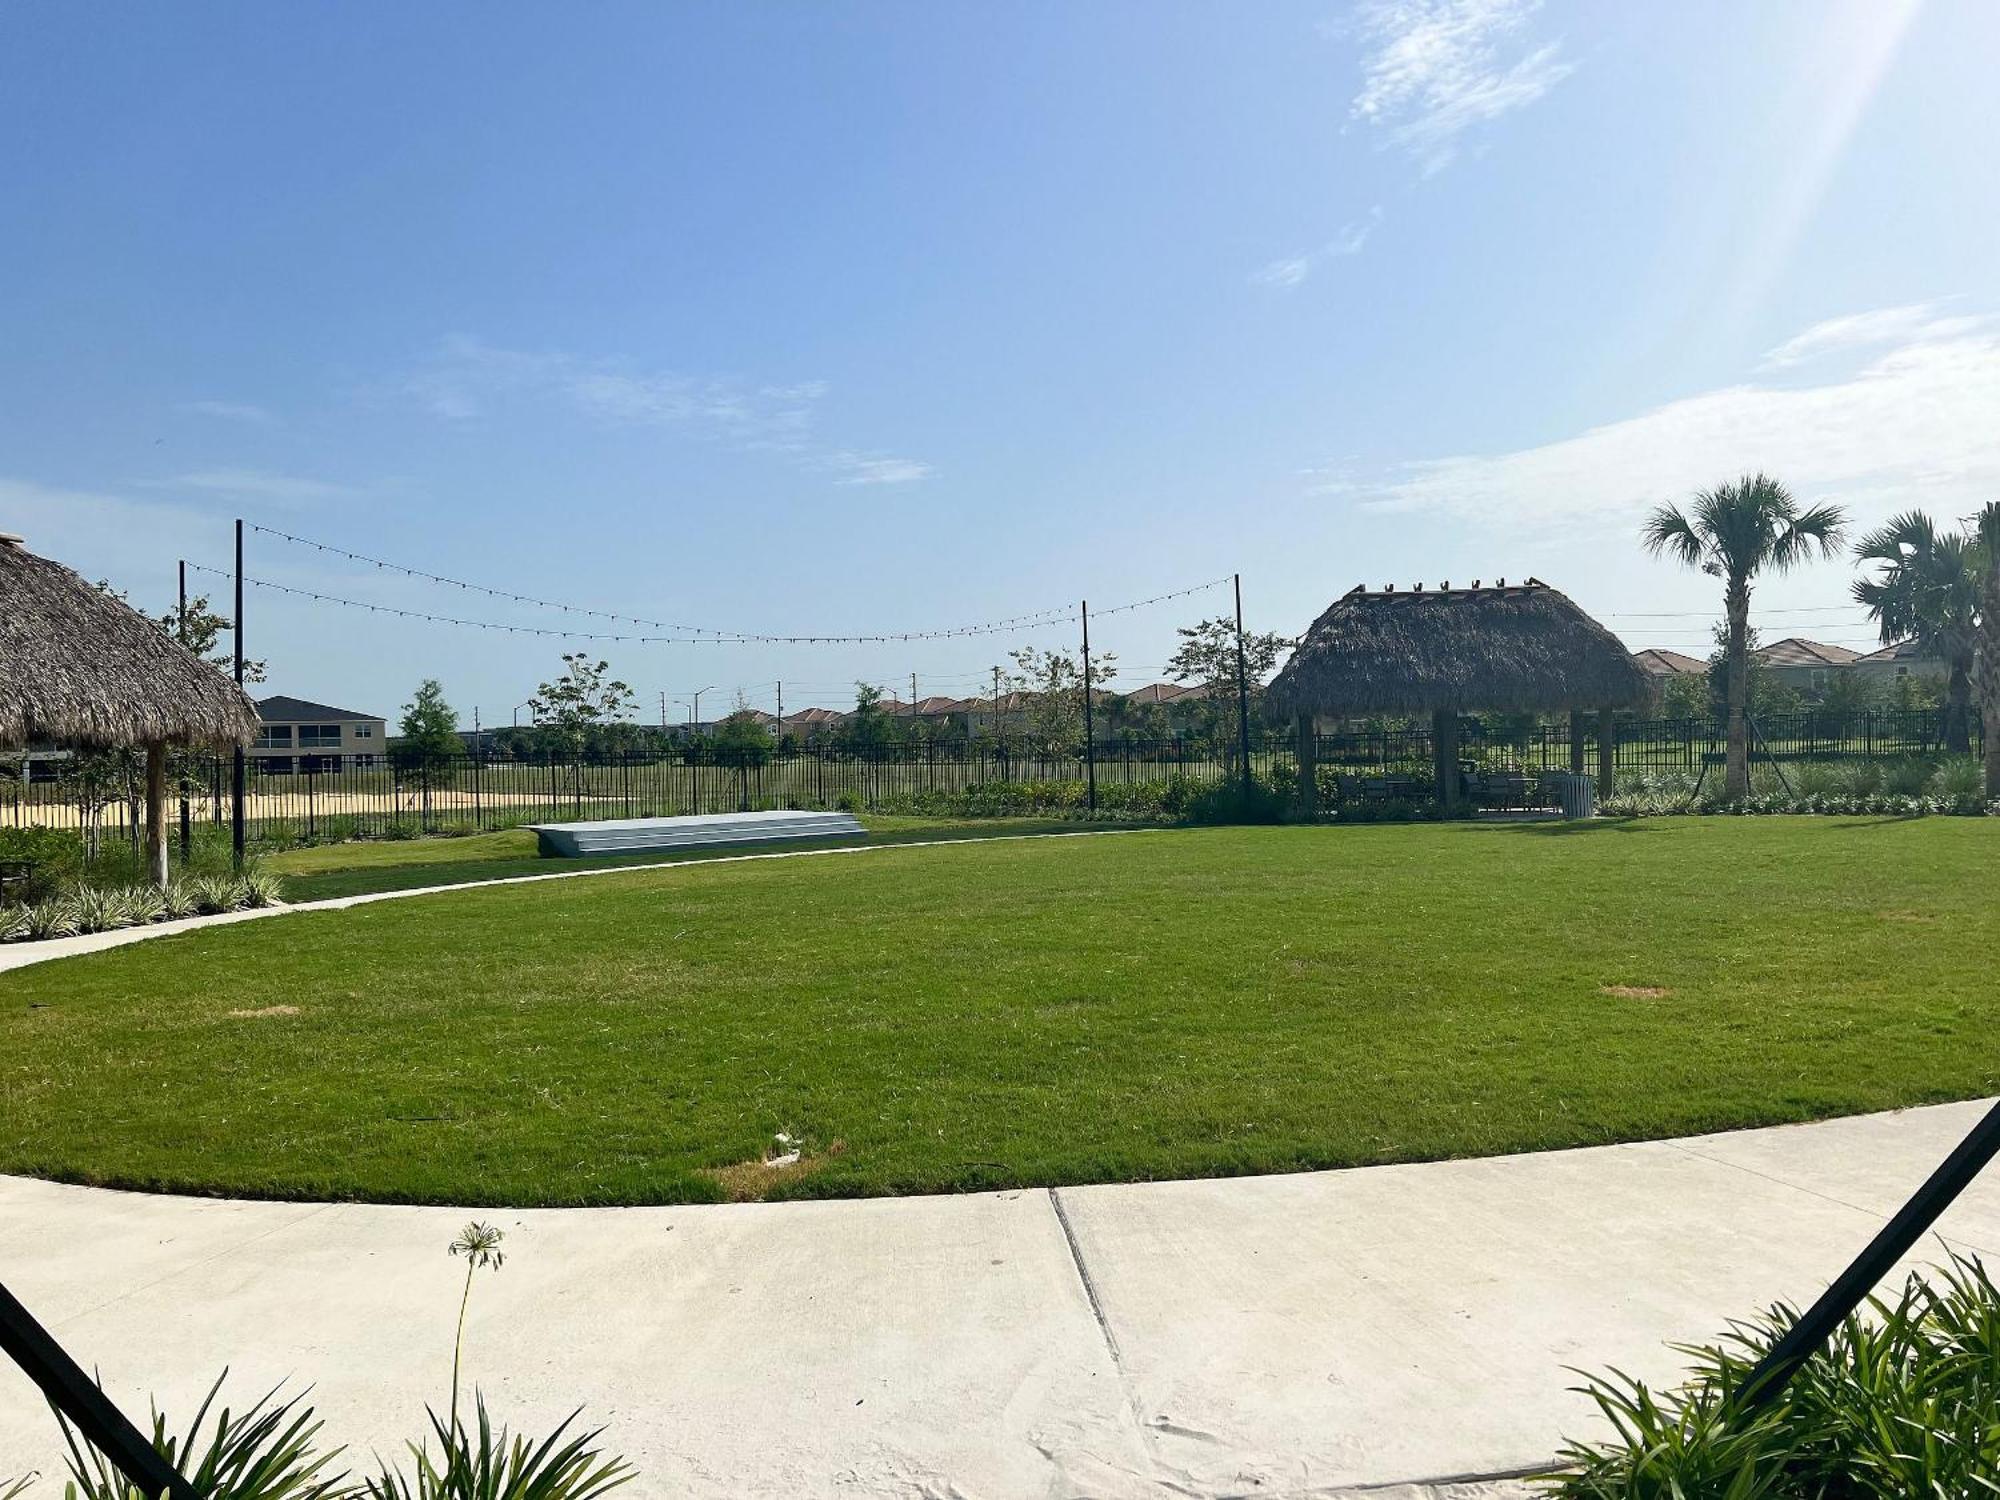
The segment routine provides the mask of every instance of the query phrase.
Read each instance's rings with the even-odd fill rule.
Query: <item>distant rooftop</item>
[[[1633,659],[1642,669],[1657,677],[1700,674],[1707,672],[1708,665],[1705,661],[1677,652],[1661,648],[1649,648],[1633,653]]]
[[[1781,640],[1758,650],[1754,655],[1759,662],[1769,667],[1822,667],[1846,665],[1859,659],[1862,653],[1840,646],[1817,642],[1804,638],[1793,637]]]
[[[386,722],[382,715],[348,710],[285,695],[274,695],[257,701],[256,705],[260,719],[265,722],[288,722],[337,720]]]

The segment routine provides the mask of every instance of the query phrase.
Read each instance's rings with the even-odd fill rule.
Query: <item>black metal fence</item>
[[[588,757],[460,755],[412,765],[393,755],[340,763],[333,756],[287,760],[267,768],[251,757],[245,813],[249,838],[272,842],[506,828],[528,823],[789,808],[881,808],[924,796],[1011,783],[1082,781],[1092,767],[1099,790],[1185,778],[1208,782],[1237,773],[1236,749],[1226,738],[1125,739],[1097,745],[1088,766],[1082,749],[895,744],[861,753],[814,746],[792,754],[730,757],[700,743],[679,752]],[[1926,758],[1944,751],[1944,714],[1937,710],[1809,712],[1758,719],[1756,751],[1785,761]],[[98,827],[105,837],[128,836],[137,813],[137,788],[111,801],[82,801],[74,784],[46,760],[41,774],[0,779],[0,826]],[[1534,772],[1569,768],[1573,752],[1570,721],[1485,716],[1462,721],[1460,754],[1483,770]],[[1694,772],[1725,747],[1722,722],[1702,719],[1637,720],[1619,716],[1614,726],[1614,762],[1619,772]],[[1429,771],[1433,749],[1428,725],[1386,724],[1318,736],[1317,761],[1323,772]],[[231,811],[229,758],[202,756],[183,760],[174,793],[193,825],[227,825]],[[1252,739],[1251,766],[1263,775],[1294,768],[1294,748],[1288,736],[1265,730]],[[1598,768],[1595,716],[1584,720],[1580,746],[1589,769]]]

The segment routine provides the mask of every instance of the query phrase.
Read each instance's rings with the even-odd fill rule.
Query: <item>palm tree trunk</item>
[[[1745,799],[1749,791],[1747,714],[1748,668],[1748,618],[1750,590],[1746,579],[1730,578],[1726,596],[1727,633],[1726,654],[1726,745],[1725,796],[1732,801]]]
[[[1953,650],[1950,658],[1948,689],[1944,721],[1944,740],[1946,750],[1953,754],[1969,754],[1971,750],[1969,721],[1972,692],[1971,674],[1973,665],[1971,653]]]

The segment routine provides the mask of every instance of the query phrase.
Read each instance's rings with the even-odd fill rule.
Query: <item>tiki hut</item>
[[[143,747],[146,755],[147,855],[156,880],[166,875],[165,812],[166,755],[170,746],[225,746],[245,744],[258,732],[255,705],[226,676],[185,649],[157,624],[87,582],[69,568],[30,553],[19,536],[0,534],[0,747],[44,741],[85,748]]]
[[[1611,712],[1646,702],[1650,682],[1621,642],[1562,593],[1533,578],[1522,584],[1370,591],[1358,586],[1319,616],[1266,692],[1266,714],[1296,721],[1303,768],[1313,759],[1313,722],[1319,715],[1431,714],[1439,796],[1449,811],[1458,802],[1458,716],[1471,711],[1570,712],[1575,726],[1586,709],[1599,712],[1600,781],[1608,777],[1612,747]],[[1572,733],[1573,769],[1582,771],[1582,734]],[[1311,797],[1311,777],[1304,775],[1301,785]]]

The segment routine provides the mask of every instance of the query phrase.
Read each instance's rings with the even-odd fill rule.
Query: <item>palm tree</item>
[[[1753,581],[1763,572],[1783,573],[1809,559],[1815,549],[1827,557],[1837,554],[1847,520],[1838,506],[1818,505],[1802,509],[1782,484],[1761,472],[1696,493],[1688,513],[1673,504],[1656,507],[1641,533],[1648,550],[1725,580],[1725,643],[1727,720],[1726,795],[1738,800],[1749,791],[1747,720],[1749,609]]]
[[[1944,661],[1949,672],[1944,738],[1946,748],[1961,755],[1970,752],[1969,722],[1981,586],[1975,540],[1955,532],[1940,533],[1927,515],[1913,511],[1897,516],[1855,545],[1856,560],[1880,565],[1877,576],[1856,581],[1852,594],[1876,619],[1884,645],[1913,639],[1924,653]]]
[[[1980,681],[1980,706],[1983,726],[1985,794],[1989,801],[2000,801],[2000,501],[1986,503],[1974,521],[1982,577],[1978,657]]]

